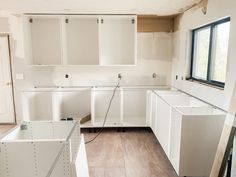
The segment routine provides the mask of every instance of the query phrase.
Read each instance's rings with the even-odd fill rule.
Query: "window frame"
[[[213,45],[214,36],[213,38],[214,32],[214,28],[218,25],[228,22],[230,22],[230,17],[229,17],[222,19],[212,23],[196,28],[192,30],[192,40],[191,53],[191,57],[190,74],[190,79],[207,84],[215,86],[222,88],[224,88],[225,84],[225,82],[221,82],[211,79],[212,63],[213,57],[212,53]],[[196,78],[193,76],[194,60],[195,49],[194,51],[195,43],[195,38],[196,32],[197,32],[205,28],[207,28],[210,27],[210,40],[209,44],[208,61],[207,72],[207,76],[206,80],[202,79]]]

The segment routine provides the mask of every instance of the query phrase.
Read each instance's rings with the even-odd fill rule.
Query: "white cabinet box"
[[[74,122],[70,121],[66,122],[41,122],[33,121],[31,122],[25,122],[20,125],[2,139],[0,141],[0,176],[3,177],[64,177],[89,177],[88,170],[87,161],[83,137],[80,133],[80,128],[78,122]]]
[[[169,158],[175,170],[179,176],[209,176],[212,167],[223,126],[225,118],[225,115],[220,111],[211,107],[184,107],[176,109],[172,109],[171,131],[170,146],[170,151]]]
[[[126,126],[145,126],[147,125],[146,114],[146,91],[147,93],[146,89],[140,88],[124,88],[123,91],[123,109],[122,107],[123,113],[123,125]]]
[[[130,16],[122,15],[117,15],[111,16],[113,15],[110,15],[106,16],[101,16],[100,29],[99,31],[100,35],[99,41],[100,51],[100,64],[103,65],[134,65],[136,62],[136,42],[137,20],[135,15],[128,15]]]
[[[136,15],[26,15],[24,18],[24,27],[26,63],[30,65],[94,65],[136,65],[136,51],[137,19]]]
[[[68,65],[99,65],[99,32],[98,27],[99,29],[99,24],[98,22],[99,16],[93,15],[83,15],[79,16],[75,15],[77,16],[71,16],[65,17],[64,24],[65,24],[66,42],[64,46],[66,55],[66,58],[65,63]]]
[[[90,100],[91,96],[91,88],[34,88],[36,89],[28,90],[24,91],[22,95],[22,105],[24,120],[29,121],[35,120],[39,121],[44,120],[52,120],[57,121],[63,119],[61,118],[66,118],[70,117],[75,119],[79,119],[85,117],[91,113],[91,104]]]
[[[61,18],[58,16],[33,16],[35,17],[30,17],[25,19],[25,38],[26,46],[27,46],[25,51],[27,56],[26,58],[28,59],[28,64],[35,65],[60,65],[62,62],[62,37],[61,22]]]
[[[225,117],[225,113],[197,99],[178,91],[169,90],[171,91],[148,91],[149,95],[153,95],[151,99],[149,97],[149,110],[152,112],[149,114],[150,124],[153,131],[174,168],[176,172],[179,176],[209,176],[211,168],[224,123]]]
[[[23,92],[22,103],[22,105],[24,120],[28,121],[32,121],[36,120],[38,121],[49,120],[60,120],[58,109],[59,105],[59,100],[58,93],[51,90],[45,90],[47,91],[42,90],[41,91],[31,92]]]
[[[101,87],[97,88],[93,88],[91,96],[92,94],[92,124],[95,126],[99,126],[100,128],[103,124],[105,117],[109,104],[111,98],[114,90],[114,87]],[[107,117],[105,126],[110,127],[118,126],[118,127],[122,125],[121,120],[121,94],[121,89],[117,88],[114,98],[111,104],[110,110]]]
[[[91,120],[81,125],[81,127],[101,127],[103,123],[110,100],[114,90],[114,87],[79,87],[71,88],[36,88],[23,91],[22,97],[23,103],[22,105],[24,120],[28,121],[37,120],[52,120],[57,121],[69,117],[79,119],[91,115]],[[145,127],[149,126],[151,122],[148,116],[150,107],[147,101],[147,91],[150,87],[139,86],[141,87],[119,87],[116,92],[110,108],[105,126],[108,127]],[[152,122],[152,123],[157,120],[154,118]],[[150,95],[150,99],[155,100]],[[152,114],[156,113],[153,109]],[[153,130],[155,129],[152,125]]]

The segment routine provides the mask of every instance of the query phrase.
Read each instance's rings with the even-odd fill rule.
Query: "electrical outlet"
[[[120,79],[122,79],[122,76],[120,72],[118,75],[119,80]]]
[[[178,80],[178,75],[176,75],[176,80]]]
[[[66,78],[69,78],[69,75],[67,74],[66,73],[64,77]]]

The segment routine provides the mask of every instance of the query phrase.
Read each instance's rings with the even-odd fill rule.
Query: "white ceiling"
[[[29,13],[72,13],[85,14],[83,13],[90,14],[147,14],[166,15],[170,15],[178,13],[181,8],[185,8],[186,6],[190,6],[197,2],[201,0],[0,0],[0,11],[7,11]]]

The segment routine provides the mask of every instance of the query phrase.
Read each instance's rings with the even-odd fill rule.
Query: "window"
[[[230,18],[227,18],[193,30],[192,33],[192,50],[191,75],[191,79],[221,87],[224,87],[225,83],[227,63],[228,43],[229,39],[230,23]]]

